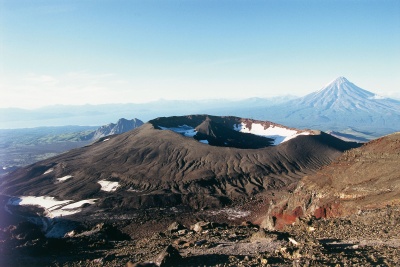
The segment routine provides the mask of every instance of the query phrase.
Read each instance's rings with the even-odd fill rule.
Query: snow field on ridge
[[[162,130],[170,130],[177,133],[181,134],[187,137],[194,137],[197,133],[197,132],[194,128],[187,125],[181,125],[183,126],[173,127],[169,127],[171,128],[159,126]]]
[[[272,125],[266,129],[264,127],[262,124],[254,123],[251,125],[251,129],[247,128],[246,124],[242,122],[240,125],[234,125],[234,130],[244,133],[250,133],[256,135],[270,138],[274,139],[274,144],[272,145],[278,145],[289,140],[294,138],[300,135],[309,135],[312,133],[308,132],[304,132],[298,133],[298,131]]]

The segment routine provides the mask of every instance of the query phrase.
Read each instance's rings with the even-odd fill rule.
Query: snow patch
[[[379,95],[375,95],[371,97],[369,97],[369,99],[376,100],[386,99],[386,97]]]
[[[73,200],[55,200],[54,197],[44,196],[34,197],[36,196],[20,196],[22,197],[14,198],[10,199],[8,204],[13,205],[34,205],[42,207],[50,211],[55,210],[68,203],[72,201]]]
[[[53,172],[54,170],[55,169],[51,168],[49,169],[43,173],[43,175]]]
[[[162,130],[170,130],[180,134],[187,137],[191,137],[195,136],[197,132],[193,127],[186,125],[181,125],[183,126],[173,127],[169,127],[171,128],[159,126]]]
[[[41,196],[37,197],[33,196],[23,196],[17,197],[10,198],[4,208],[7,212],[12,213],[9,208],[11,206],[27,206],[31,205],[45,208],[43,216],[44,217],[34,218],[34,222],[41,225],[46,237],[51,238],[61,238],[68,232],[74,229],[76,225],[68,220],[62,220],[61,217],[71,215],[81,212],[83,209],[83,205],[87,204],[91,205],[95,203],[98,199],[90,199],[74,202],[71,200],[57,200],[53,197],[47,196]],[[30,216],[28,219],[32,219]]]
[[[229,220],[233,220],[249,216],[252,213],[249,211],[244,211],[238,210],[231,208],[228,208],[224,209],[216,211],[211,211],[210,213],[213,215],[219,215],[224,214]]]
[[[67,175],[65,176],[64,176],[60,178],[56,178],[57,182],[60,183],[68,180],[74,177],[71,175]]]
[[[119,186],[120,186],[118,182],[109,181],[105,180],[101,180],[97,182],[101,185],[101,190],[103,191],[112,192],[116,191]]]
[[[130,188],[126,191],[131,192],[140,193],[145,191],[143,190],[141,190],[135,189],[131,187],[132,188]]]
[[[183,126],[173,127],[169,127],[171,128],[159,126],[162,130],[170,130],[174,132],[178,133],[186,137],[188,137],[193,138],[197,133],[197,131],[193,127],[186,125],[181,125]],[[205,144],[209,144],[208,140],[197,140],[201,143]]]
[[[81,207],[85,204],[94,204],[97,199],[93,199],[83,200],[76,202],[71,201],[73,200],[57,200],[53,197],[47,196],[41,196],[37,197],[33,196],[23,196],[19,197],[15,197],[10,199],[7,204],[9,206],[23,206],[32,205],[41,207],[45,209],[46,213],[46,217],[51,218],[66,216],[74,214],[82,211]]]
[[[47,216],[51,218],[60,217],[72,215],[78,213],[82,211],[81,209],[70,209],[64,210],[62,207],[61,209],[57,209],[53,211],[51,211],[50,216]]]
[[[88,200],[83,200],[73,203],[67,205],[62,208],[64,210],[73,210],[79,208],[85,204],[90,204],[90,205],[94,204],[97,200],[98,199],[86,199]]]
[[[297,130],[293,130],[286,128],[282,127],[273,125],[265,129],[263,125],[258,123],[254,123],[251,125],[251,129],[247,128],[246,124],[242,122],[241,124],[235,124],[234,126],[234,130],[244,133],[250,133],[252,134],[269,138],[274,139],[274,144],[272,145],[278,145],[289,140],[294,138],[300,135],[309,135],[312,133],[308,132],[300,132],[300,134]]]

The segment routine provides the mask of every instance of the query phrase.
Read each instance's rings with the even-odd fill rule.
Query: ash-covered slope
[[[383,208],[389,205],[400,205],[400,133],[398,132],[369,142],[361,147],[347,151],[335,161],[314,174],[302,178],[293,194],[270,210],[268,224],[272,223],[279,227],[283,225],[293,223],[297,217],[335,217],[349,215],[363,210]]]
[[[255,149],[241,149],[227,146],[223,147],[204,144],[191,137],[199,133],[205,134],[204,139],[220,135],[212,133],[219,127],[240,130],[242,125],[246,125],[247,129],[263,124],[281,132],[282,128],[269,122],[262,122],[232,117],[217,117],[200,115],[194,116],[162,118],[151,121],[132,131],[119,135],[101,139],[93,144],[23,168],[3,178],[0,185],[1,193],[14,196],[50,196],[62,200],[80,201],[79,203],[102,209],[124,210],[136,208],[175,206],[181,204],[196,208],[221,206],[235,200],[256,194],[269,189],[279,189],[299,180],[304,174],[308,174],[329,163],[345,150],[358,145],[351,143],[347,143],[322,132],[311,132],[307,135],[299,135],[278,145]],[[207,133],[203,128],[205,120],[211,128]],[[242,133],[249,137],[261,138],[248,133]],[[189,129],[181,132],[183,123]],[[176,131],[164,130],[160,127],[167,127]]]

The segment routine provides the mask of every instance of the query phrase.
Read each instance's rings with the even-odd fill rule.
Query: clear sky
[[[319,89],[338,76],[344,76],[357,85],[365,89],[385,96],[400,98],[400,0],[357,1],[297,0],[254,1],[250,0],[142,0],[0,0],[0,107],[18,107],[31,108],[57,104],[137,103],[160,99],[196,99],[266,97],[288,94],[301,96]]]

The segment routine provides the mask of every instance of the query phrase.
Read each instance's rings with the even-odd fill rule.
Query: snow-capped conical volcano
[[[357,86],[349,81],[344,77],[339,77],[334,80],[318,91],[310,94],[302,98],[297,102],[296,106],[307,106],[319,110],[330,110],[335,112],[344,111],[358,111],[363,110],[368,112],[385,107],[390,108],[393,104],[385,102],[383,97],[380,97],[372,93]]]
[[[352,83],[344,77],[339,77],[329,83],[317,92],[317,93],[326,95],[326,96],[339,98],[347,96],[357,98],[372,98],[376,95],[359,87]]]
[[[344,77],[339,77],[334,80],[317,91],[300,98],[292,100],[278,106],[264,110],[264,115],[259,117],[263,119],[270,119],[282,124],[293,125],[298,128],[316,128],[324,130],[335,130],[342,131],[351,128],[360,131],[367,132],[373,136],[379,136],[400,130],[400,101],[388,98],[385,98],[361,88],[354,84]]]

